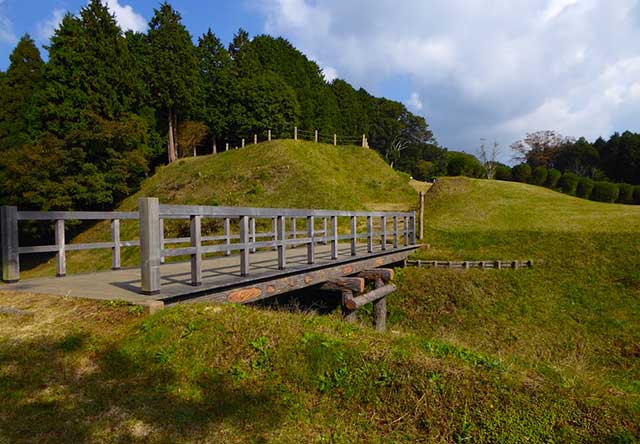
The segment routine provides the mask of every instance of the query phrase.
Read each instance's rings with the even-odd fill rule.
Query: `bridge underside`
[[[351,256],[349,244],[339,244],[338,260],[331,260],[329,245],[319,245],[315,246],[315,264],[307,264],[306,247],[287,250],[287,270],[278,270],[276,251],[258,251],[250,256],[251,266],[247,277],[240,276],[240,260],[238,255],[203,259],[202,276],[202,285],[195,287],[191,285],[190,262],[179,262],[161,265],[162,278],[160,294],[149,296],[140,294],[140,269],[136,268],[74,275],[58,278],[45,278],[29,279],[0,287],[5,290],[106,300],[120,300],[149,307],[152,311],[166,305],[182,302],[206,301],[246,303],[313,286],[339,277],[348,276],[364,270],[386,266],[405,260],[418,246],[368,253],[366,245],[358,245],[357,256]]]

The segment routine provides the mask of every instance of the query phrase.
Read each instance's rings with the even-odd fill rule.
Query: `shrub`
[[[590,196],[591,200],[602,202],[606,202],[610,203],[614,202],[618,199],[619,193],[619,189],[618,185],[610,182],[601,181],[595,182],[593,190]]]
[[[559,181],[560,188],[561,188],[563,193],[571,195],[575,195],[575,194],[579,179],[578,176],[573,173],[569,172],[565,172],[561,177]]]
[[[532,173],[532,183],[536,185],[543,186],[546,182],[548,174],[548,169],[543,166],[539,166],[535,168],[534,169]]]
[[[558,184],[559,181],[562,175],[561,171],[557,169],[553,168],[548,171],[548,172],[546,184],[546,187],[553,189],[557,188]]]
[[[481,177],[485,174],[483,166],[476,157],[470,154],[461,152],[450,151],[446,153],[447,159],[447,176],[454,176]]]
[[[629,204],[633,203],[633,191],[634,187],[632,185],[624,183],[618,184],[619,191],[619,195],[617,201],[624,204]]]
[[[512,180],[512,173],[511,168],[505,165],[497,165],[495,170],[495,174],[494,178],[497,180],[508,181]]]
[[[633,200],[635,204],[640,204],[640,185],[636,185],[638,186],[634,186],[633,191]]]
[[[577,185],[576,192],[576,196],[581,198],[588,199],[591,195],[594,186],[594,182],[592,179],[585,177],[580,177]]]
[[[531,178],[532,173],[531,168],[528,164],[520,164],[513,167],[512,172],[513,180],[518,182],[527,183]]]

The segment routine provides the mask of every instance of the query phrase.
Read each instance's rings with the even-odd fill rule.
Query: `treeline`
[[[0,73],[0,203],[32,209],[108,209],[137,190],[142,180],[157,166],[186,155],[213,152],[214,146],[271,129],[276,137],[290,137],[294,126],[347,136],[367,135],[370,146],[380,152],[394,167],[419,177],[425,162],[434,162],[444,156],[424,118],[411,114],[402,103],[372,96],[362,89],[357,90],[343,80],[326,81],[319,66],[283,39],[260,34],[252,39],[241,29],[226,48],[210,29],[195,42],[181,20],[181,15],[166,2],[154,11],[147,33],[123,32],[106,6],[99,0],[92,0],[76,16],[67,14],[50,40],[47,63],[28,34],[22,38],[11,55],[8,71]]]

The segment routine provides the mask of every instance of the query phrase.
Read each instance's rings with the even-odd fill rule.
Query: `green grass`
[[[397,272],[398,291],[389,298],[389,333],[379,335],[370,326],[364,309],[358,325],[344,324],[338,312],[327,315],[225,305],[181,305],[148,317],[125,305],[0,292],[0,304],[34,312],[31,318],[0,314],[0,443],[243,442],[296,443],[478,442],[505,443],[637,443],[640,438],[640,235],[635,207],[591,203],[527,185],[455,178],[442,180],[427,193],[426,248],[417,256],[447,259],[535,259],[537,266],[526,270],[476,270],[404,269]]]
[[[190,204],[222,206],[242,206],[354,210],[359,209],[378,209],[409,210],[417,203],[417,193],[409,183],[409,177],[390,168],[375,151],[353,146],[335,146],[301,141],[279,140],[208,156],[181,159],[173,164],[161,168],[151,177],[143,183],[140,191],[123,202],[119,210],[136,211],[139,197],[158,197],[164,204]],[[111,265],[111,250],[93,250],[67,253],[67,268],[69,273],[108,269]],[[108,223],[100,223],[76,237],[72,242],[105,242],[110,240],[110,229]],[[22,273],[24,277],[47,276],[55,275],[55,258]],[[138,238],[137,221],[121,221],[121,238],[125,240]],[[125,248],[122,254],[123,266],[135,266],[139,260],[137,248]],[[167,223],[167,232],[182,236],[188,236],[187,223]],[[205,221],[204,230],[213,233],[222,230],[220,221]]]

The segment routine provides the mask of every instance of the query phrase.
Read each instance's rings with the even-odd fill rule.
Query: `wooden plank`
[[[88,211],[19,211],[17,214],[17,220],[25,220],[40,221],[47,220],[51,221],[56,220],[111,220],[115,219],[128,220],[134,220],[140,217],[139,216],[138,212],[110,212]]]
[[[55,240],[57,248],[56,261],[56,277],[64,277],[66,274],[66,264],[65,241],[65,231],[64,220],[56,220],[55,225]]]
[[[383,286],[375,289],[363,295],[351,298],[346,301],[346,307],[351,310],[355,310],[371,302],[375,301],[388,295],[396,290],[396,286],[393,284],[387,284]]]
[[[3,206],[0,208],[1,230],[2,275],[3,282],[11,283],[19,281],[20,277],[19,244],[18,231],[18,216],[17,207],[13,206]]]

